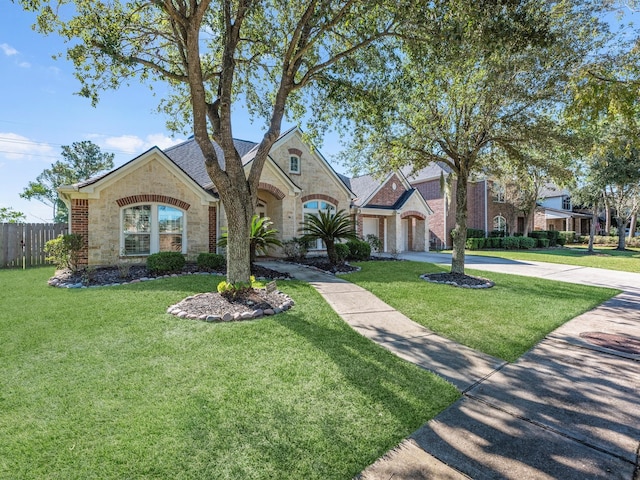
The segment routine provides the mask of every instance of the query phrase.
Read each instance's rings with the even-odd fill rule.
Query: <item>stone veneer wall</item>
[[[93,265],[109,265],[126,258],[120,257],[121,241],[121,207],[118,202],[129,202],[128,198],[138,196],[142,203],[155,199],[170,198],[174,200],[169,203],[183,206],[190,205],[189,209],[185,211],[187,239],[187,255],[191,256],[210,251],[212,238],[210,229],[211,213],[209,207],[215,207],[213,196],[210,203],[203,206],[203,197],[195,192],[201,187],[187,185],[182,177],[178,176],[156,157],[128,170],[126,175],[101,190],[98,198],[88,199],[90,212],[88,224],[88,264]],[[146,261],[146,256],[127,256],[126,260],[135,263],[142,263]]]

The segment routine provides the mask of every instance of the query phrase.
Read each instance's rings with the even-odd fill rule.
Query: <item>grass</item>
[[[286,313],[249,322],[214,324],[178,319],[164,313],[168,306],[193,293],[212,290],[219,277],[189,276],[100,289],[57,289],[45,286],[52,269],[0,270],[0,435],[0,479],[114,479],[119,478],[172,479],[341,479],[350,478],[458,398],[458,392],[444,380],[403,361],[352,331],[310,286],[295,281],[278,283],[297,303]]]
[[[429,283],[418,277],[422,274],[449,270],[431,264],[420,262],[394,262],[383,261],[360,263],[362,271],[344,276],[350,281],[362,286],[413,320],[437,333],[470,347],[510,362],[514,361],[538,342],[547,334],[567,321],[584,312],[590,310],[619,292],[614,290],[518,276],[468,270],[468,274],[489,278],[497,284],[489,289],[463,289],[445,285]]]
[[[516,260],[535,261],[599,268],[636,273],[640,273],[640,249],[629,249],[625,251],[618,251],[613,247],[594,248],[594,254],[588,253],[586,247],[570,247],[568,248],[561,248],[533,250],[493,250],[467,251],[467,254],[498,257]]]

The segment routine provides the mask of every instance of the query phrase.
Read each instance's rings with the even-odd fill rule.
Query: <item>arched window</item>
[[[504,232],[506,235],[507,229],[507,224],[506,220],[503,216],[499,215],[493,218],[493,230],[498,231]]]
[[[186,215],[184,211],[172,206],[161,204],[152,203],[122,207],[121,249],[122,255],[147,255],[163,251],[174,251],[186,253],[185,222]]]
[[[331,213],[335,214],[336,208],[333,204],[320,200],[313,200],[307,202],[303,204],[303,215],[310,214],[317,216],[319,211],[325,211],[329,210]],[[322,240],[318,240],[315,245],[311,245],[311,249],[315,249],[319,250],[324,248]]]

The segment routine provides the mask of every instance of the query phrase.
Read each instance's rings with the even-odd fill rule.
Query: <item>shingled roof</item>
[[[205,168],[205,160],[201,150],[195,139],[190,139],[180,144],[169,148],[163,151],[171,160],[192,178],[202,187],[206,189],[213,189],[213,184]],[[248,161],[243,158],[253,149],[257,146],[257,143],[244,140],[234,139],[234,145],[240,156],[243,160],[243,164]],[[221,168],[225,168],[224,154],[218,143],[213,143]]]

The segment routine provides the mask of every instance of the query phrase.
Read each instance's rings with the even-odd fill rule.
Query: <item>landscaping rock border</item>
[[[245,300],[231,303],[218,293],[212,292],[207,292],[189,296],[178,303],[169,307],[165,312],[177,317],[208,322],[225,322],[249,320],[255,319],[265,316],[272,316],[288,310],[294,306],[294,301],[287,295],[279,291],[269,292],[265,289],[254,289],[255,296],[260,297],[260,302]],[[200,313],[208,309],[209,313]]]

